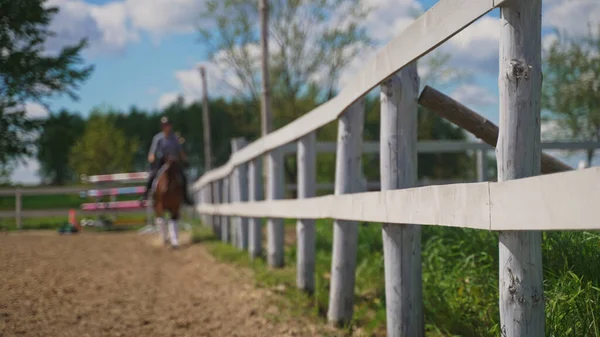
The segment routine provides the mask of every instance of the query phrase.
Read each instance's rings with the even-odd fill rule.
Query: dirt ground
[[[276,296],[263,289],[256,289],[248,272],[217,262],[201,244],[189,245],[189,237],[183,236],[180,250],[174,251],[160,245],[157,235],[117,234],[85,234],[70,236],[60,236],[54,232],[0,235],[0,337],[21,336],[67,337],[102,336],[314,336],[323,335],[316,326],[296,317],[284,317],[269,296]],[[279,315],[278,319],[268,318]]]

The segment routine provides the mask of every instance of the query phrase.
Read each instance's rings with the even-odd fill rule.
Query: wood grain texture
[[[381,85],[381,114],[380,159],[381,191],[415,187],[417,180],[417,116],[418,108],[417,99],[420,81],[416,62],[404,67],[399,76],[393,76]],[[384,260],[387,336],[394,337],[423,337],[424,331],[421,266],[421,226],[414,224],[394,224],[384,223],[382,229]]]
[[[221,240],[224,242],[231,242],[230,231],[230,218],[226,215],[222,215],[220,220],[221,228]],[[221,205],[227,205],[230,201],[230,196],[229,179],[230,178],[226,177],[221,180],[222,196],[222,201]]]
[[[206,171],[211,170],[212,166],[211,136],[211,128],[209,107],[208,100],[208,92],[206,76],[206,71],[204,67],[200,65],[199,69],[202,85],[202,113],[203,131],[204,153],[204,166]]]
[[[222,201],[221,195],[222,193],[221,181],[216,181],[211,183],[211,187],[213,195],[212,203],[217,204],[221,203]],[[215,232],[215,233],[219,238],[221,235],[221,217],[217,215],[212,215],[212,219]]]
[[[315,225],[315,219],[298,219],[296,224],[297,236],[297,287],[311,294],[315,289],[316,238]],[[311,198],[316,195],[316,134],[313,132],[300,139],[298,143],[297,163],[298,177],[298,190],[297,199]]]
[[[235,168],[232,174],[232,202],[248,202],[248,165],[244,163]],[[235,243],[236,247],[242,250],[248,250],[248,217],[234,217],[232,221],[234,225],[235,235],[236,240]],[[231,140],[231,145],[232,153],[239,151],[247,144],[246,140],[243,138],[236,138]]]
[[[283,217],[279,218],[273,218],[271,217],[267,219],[267,258],[268,264],[272,267],[280,268],[284,266],[284,228]],[[281,150],[277,149],[272,151],[268,154],[267,196],[266,200],[278,200],[283,198],[284,191],[283,162],[283,158]]]
[[[498,182],[540,175],[541,169],[540,125],[542,76],[541,67],[541,0],[508,1],[501,9],[501,27],[499,81],[499,134],[496,148],[498,171]],[[506,337],[540,337],[545,335],[545,326],[541,231],[500,231],[499,236],[499,287],[500,323],[502,335]]]
[[[262,184],[262,158],[249,161],[248,168],[249,192],[249,201],[251,202],[261,200],[261,194],[260,192]],[[261,218],[251,217],[249,220],[249,254],[251,259],[255,259],[261,256],[262,252],[262,225]]]
[[[352,318],[353,313],[356,257],[358,234],[358,222],[336,219],[334,221],[330,292],[329,298],[328,321],[336,326],[348,323]],[[335,189],[335,195],[349,194],[356,193],[361,187],[360,180],[362,176],[362,145],[364,118],[365,100],[361,99],[352,105],[339,119],[337,140],[338,148],[336,158]]]

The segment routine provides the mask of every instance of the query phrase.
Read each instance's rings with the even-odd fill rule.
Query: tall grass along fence
[[[545,328],[545,302],[542,271],[542,231],[599,229],[600,169],[591,168],[570,172],[572,168],[541,152],[540,129],[541,63],[541,0],[441,0],[376,53],[337,96],[289,124],[245,146],[236,142],[233,154],[227,164],[204,174],[193,186],[200,198],[197,210],[210,225],[221,231],[223,240],[230,240],[233,233],[237,247],[248,250],[253,258],[260,254],[261,240],[260,218],[267,218],[267,256],[269,265],[280,268],[284,262],[283,218],[298,218],[298,287],[310,291],[314,286],[315,250],[315,219],[334,218],[328,321],[337,324],[349,322],[352,318],[357,246],[358,221],[381,222],[385,271],[386,317],[388,336],[424,336],[421,254],[421,225],[429,225],[470,228],[499,232],[499,305],[501,334],[508,337],[543,336]],[[426,87],[420,96],[416,60],[497,6],[501,10],[500,66],[499,71],[500,123],[499,127],[431,88]],[[416,187],[417,130],[416,121],[418,103],[429,108],[495,147],[499,181]],[[378,84],[381,90],[380,192],[363,192],[361,167],[364,96]],[[338,120],[338,131],[334,194],[315,198],[316,129]],[[298,188],[297,200],[283,200],[282,146],[297,142]],[[260,157],[265,156],[268,167],[266,200],[259,201]],[[234,233],[228,231],[230,220],[234,226]]]

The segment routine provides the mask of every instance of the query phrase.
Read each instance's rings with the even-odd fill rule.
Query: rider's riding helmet
[[[161,117],[160,121],[162,126],[170,125],[170,122],[166,116],[162,116],[164,117]]]

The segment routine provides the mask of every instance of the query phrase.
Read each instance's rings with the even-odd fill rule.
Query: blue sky
[[[220,88],[214,84],[215,78],[228,74],[222,68],[206,59],[206,51],[197,41],[196,25],[198,13],[203,9],[204,0],[49,0],[50,4],[59,6],[61,10],[51,26],[58,34],[58,38],[49,44],[49,50],[84,36],[90,39],[92,46],[84,55],[88,63],[95,65],[96,69],[91,77],[80,90],[81,101],[74,102],[67,98],[57,98],[50,103],[53,111],[64,108],[87,115],[93,107],[105,104],[124,110],[133,105],[146,109],[154,109],[169,103],[180,93],[189,102],[200,97],[200,80],[195,68],[199,62],[207,64],[210,95],[221,95]],[[499,13],[496,9],[439,48],[452,55],[452,67],[469,72],[472,76],[466,81],[445,83],[439,88],[497,123],[498,118],[497,91]],[[552,39],[551,29],[558,28],[575,35],[585,33],[586,22],[600,23],[600,0],[544,0],[543,19],[545,44]],[[385,43],[410,23],[415,10],[425,11],[438,1],[432,0],[363,0],[374,9],[365,22],[371,36]],[[28,160],[28,165],[19,167],[13,176],[13,180],[28,183],[36,182],[37,162]],[[348,68],[340,80],[341,84],[372,54],[368,51]],[[42,115],[46,113],[38,106],[30,105],[32,115]]]

